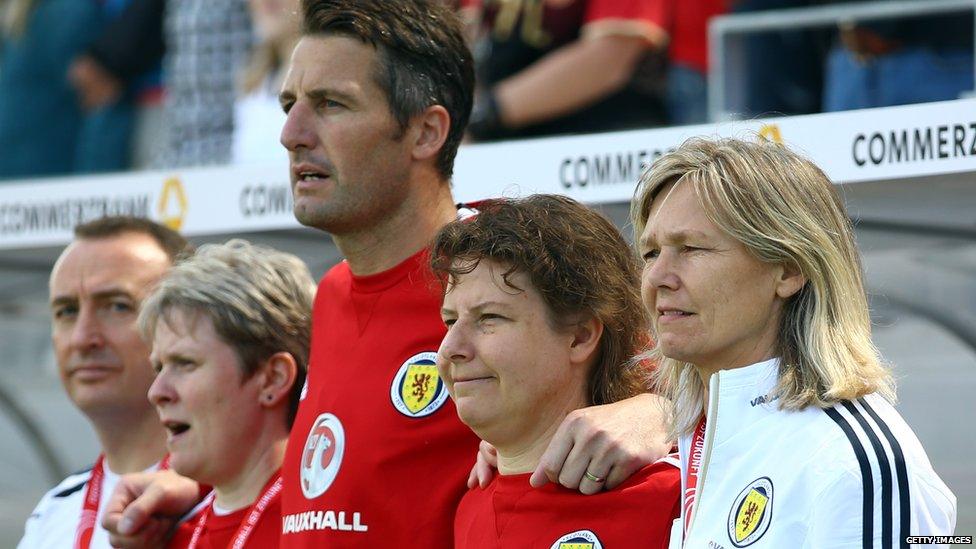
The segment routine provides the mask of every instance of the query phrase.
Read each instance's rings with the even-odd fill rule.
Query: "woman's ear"
[[[256,375],[260,376],[259,399],[260,404],[267,407],[275,406],[283,400],[287,401],[293,385],[296,381],[298,369],[296,361],[290,353],[282,351],[274,354],[265,360]]]
[[[801,290],[807,281],[806,277],[801,273],[799,267],[791,261],[784,264],[782,272],[779,274],[775,287],[776,295],[784,300],[789,298]]]
[[[585,320],[579,322],[573,327],[572,332],[573,339],[570,348],[570,359],[575,364],[584,364],[588,362],[593,355],[597,352],[604,328],[602,321],[592,315]]]

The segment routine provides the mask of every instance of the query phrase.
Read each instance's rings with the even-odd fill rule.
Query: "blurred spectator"
[[[278,101],[278,95],[291,53],[300,36],[300,20],[297,13],[299,6],[298,0],[249,0],[256,42],[241,79],[242,91],[235,104],[232,161],[236,163],[287,161],[287,150],[280,144],[279,135],[286,118]]]
[[[103,24],[104,16],[100,4],[94,0],[9,0],[3,7],[2,33],[0,37],[0,146],[0,178],[67,174],[79,167],[94,169],[98,167],[79,157],[76,151],[85,116],[80,103],[67,78],[68,66],[72,59],[94,40]]]
[[[166,0],[164,25],[167,51],[164,61],[164,82],[166,89],[165,117],[167,125],[162,163],[165,168],[227,163],[230,158],[234,123],[235,78],[246,60],[252,39],[247,0]]]
[[[79,156],[88,159],[103,159],[97,163],[104,165],[115,159],[115,169],[147,166],[151,153],[147,152],[146,139],[143,135],[150,111],[158,118],[162,97],[160,63],[164,50],[162,23],[165,0],[101,0],[112,19],[83,54],[74,60],[69,70],[69,77],[78,94],[83,106],[89,113],[79,141]],[[157,147],[155,141],[149,146]],[[104,143],[109,138],[113,143]]]
[[[744,112],[738,113],[745,117],[806,114],[820,111],[823,76],[824,42],[824,30],[801,29],[779,32],[753,33],[743,38],[746,59],[744,72],[745,98]],[[737,13],[804,7],[817,3],[817,0],[733,0],[731,8]]]
[[[830,52],[825,75],[824,110],[829,111],[887,106],[955,99],[974,89],[973,18],[963,13],[903,19],[874,23],[851,23],[840,27],[839,39]],[[845,0],[836,0],[828,3],[840,3]]]
[[[522,1],[500,0],[463,0],[461,4],[466,19],[483,32],[475,48],[480,87],[469,127],[470,135],[479,140],[526,137],[562,133],[581,133],[658,125],[664,121],[661,97],[635,85],[634,77],[646,55],[666,42],[664,0],[550,0]]]
[[[708,120],[707,101],[708,42],[708,21],[714,16],[724,13],[727,9],[728,0],[671,0],[669,10],[669,23],[668,28],[670,39],[668,52],[667,99],[668,120],[671,125],[682,125],[704,123]]]
[[[123,93],[125,82],[141,80],[140,88],[158,87],[158,75],[145,73],[155,72],[164,52],[162,21],[165,0],[102,0],[102,4],[115,16],[86,51],[73,62],[71,68],[71,79],[77,88],[83,104],[89,109],[115,101]]]

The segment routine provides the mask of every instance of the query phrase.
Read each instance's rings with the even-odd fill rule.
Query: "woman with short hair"
[[[955,498],[933,470],[915,435],[893,408],[894,383],[871,340],[870,318],[853,230],[841,200],[822,170],[779,144],[725,140],[692,139],[655,162],[641,180],[632,206],[632,219],[644,265],[641,293],[652,318],[654,346],[650,356],[661,364],[654,374],[659,387],[674,403],[672,434],[679,436],[684,498],[684,547],[892,547],[911,535],[952,534],[955,518]]]
[[[234,239],[223,245],[203,245],[195,255],[178,263],[145,302],[139,317],[140,330],[152,344],[151,360],[158,374],[148,394],[169,434],[170,467],[176,472],[214,488],[202,506],[181,526],[168,546],[178,548],[277,547],[280,534],[280,469],[291,424],[296,413],[308,357],[311,307],[315,286],[306,266],[297,256]]]
[[[639,300],[637,264],[630,248],[610,221],[569,198],[538,194],[524,199],[491,201],[480,206],[477,216],[449,224],[437,235],[431,253],[433,271],[446,284],[442,316],[449,330],[438,352],[437,368],[454,400],[460,420],[497,449],[499,475],[485,488],[473,488],[462,499],[455,518],[455,547],[666,547],[672,523],[678,514],[678,474],[673,461],[645,466],[619,488],[589,496],[556,485],[532,489],[528,479],[565,416],[576,409],[618,401],[646,391],[646,368],[633,358],[647,345],[647,318]],[[611,471],[593,470],[594,460],[584,475],[593,482],[603,482]]]

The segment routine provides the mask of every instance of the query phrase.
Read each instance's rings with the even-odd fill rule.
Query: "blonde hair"
[[[292,48],[297,43],[301,36],[300,27],[300,16],[297,10],[282,16],[294,18],[294,26],[290,29],[286,28],[280,35],[260,37],[253,45],[248,60],[240,72],[238,82],[241,92],[249,94],[259,90],[270,82],[270,86],[276,95],[280,86],[284,71],[287,67],[289,60],[287,56],[290,52],[285,48]],[[252,5],[250,11],[252,17],[256,14]]]
[[[739,242],[760,261],[795,266],[806,278],[805,286],[785,303],[777,340],[777,349],[780,361],[778,382],[771,396],[778,397],[780,410],[799,410],[810,406],[823,407],[876,392],[894,401],[894,385],[889,369],[882,364],[871,338],[871,325],[860,260],[851,223],[835,187],[817,166],[781,145],[768,142],[751,143],[735,139],[706,140],[698,138],[689,140],[654,163],[641,177],[630,212],[637,237],[643,233],[654,198],[664,187],[679,181],[692,186],[708,219]],[[657,346],[649,353],[660,364],[654,375],[656,387],[674,403],[672,436],[692,431],[704,406],[704,386],[691,364],[664,357]]]
[[[35,0],[8,0],[5,2],[0,3],[0,12],[2,12],[2,17],[0,17],[0,27],[5,35],[15,38],[20,38],[25,32],[30,15],[34,7]]]
[[[269,78],[276,76],[287,63],[287,59],[282,59],[277,44],[271,41],[265,41],[254,46],[247,62],[240,76],[240,87],[243,93],[248,94],[256,91],[262,87]],[[275,81],[272,86],[278,85]]]

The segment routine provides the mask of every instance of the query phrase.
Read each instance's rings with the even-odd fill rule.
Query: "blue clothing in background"
[[[707,76],[695,68],[679,64],[673,64],[668,68],[667,87],[668,122],[672,125],[683,125],[700,124],[708,122],[707,94]]]
[[[22,36],[0,36],[0,152],[0,178],[10,178],[64,174],[74,171],[76,158],[75,152],[83,115],[75,92],[67,81],[67,71],[71,62],[96,36],[103,23],[102,7],[93,0],[38,0],[28,19]]]
[[[840,41],[832,48],[826,65],[823,108],[828,111],[879,107],[955,99],[974,89],[973,19],[970,11],[962,10],[958,13],[908,18],[877,22],[859,22],[857,28],[871,34],[886,46],[879,52],[855,52]]]
[[[974,59],[972,50],[954,49],[937,50],[923,47],[913,47],[899,50],[865,61],[858,61],[852,53],[842,47],[836,47],[829,56],[827,67],[827,83],[824,96],[824,111],[833,111],[890,106],[956,99],[974,89]]]

